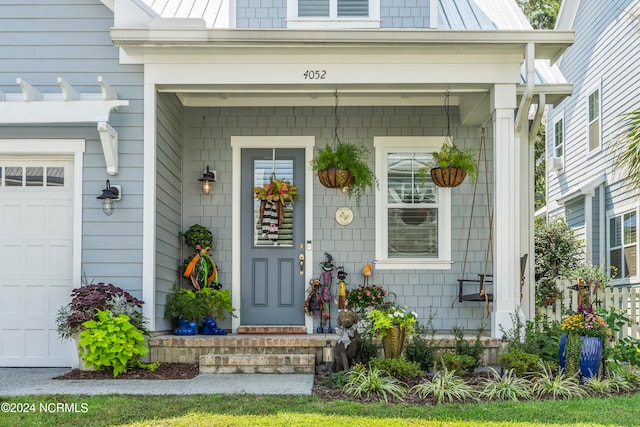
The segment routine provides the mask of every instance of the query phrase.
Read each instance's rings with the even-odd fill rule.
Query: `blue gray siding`
[[[173,284],[181,283],[177,269],[183,258],[181,239],[178,233],[183,230],[182,225],[182,137],[183,133],[181,104],[174,94],[160,93],[157,98],[157,121],[156,202],[156,317],[156,329],[164,329],[160,326],[164,324],[167,330],[170,323],[163,321],[164,307],[167,293],[171,290]]]
[[[101,76],[118,91],[119,97],[130,101],[130,105],[112,113],[110,123],[119,132],[119,174],[112,177],[106,174],[105,162],[96,124],[76,125],[0,126],[0,138],[82,138],[87,140],[83,174],[83,206],[82,271],[89,280],[113,282],[141,298],[142,256],[142,183],[143,178],[142,67],[135,65],[119,65],[118,50],[111,42],[109,32],[113,24],[113,13],[98,0],[35,0],[28,2],[20,0],[3,0],[0,4],[0,91],[8,93],[20,93],[14,81],[20,77],[44,93],[61,92],[55,78],[62,77],[80,92],[100,92],[96,77]],[[108,178],[123,188],[123,197],[112,216],[106,218],[96,197]]]
[[[201,196],[197,184],[185,183],[183,227],[198,223],[209,226],[217,239],[217,247],[214,255],[220,268],[221,284],[230,289],[231,279],[231,181],[232,177],[230,135],[294,135],[315,136],[316,147],[331,143],[335,118],[332,107],[290,107],[286,108],[185,108],[185,176],[196,176],[208,161],[218,172],[218,181],[211,196]],[[416,311],[423,324],[429,316],[430,309],[437,313],[434,320],[434,328],[449,330],[455,324],[467,329],[475,329],[486,316],[484,303],[474,302],[456,303],[451,307],[458,292],[457,280],[461,272],[471,205],[473,186],[467,181],[452,192],[452,256],[454,263],[451,270],[375,270],[371,282],[381,285],[398,296],[398,302]],[[373,262],[375,242],[375,195],[371,190],[366,193],[359,208],[350,200],[333,190],[325,189],[314,179],[314,260],[322,260],[324,252],[330,252],[336,261],[349,273],[349,288],[357,285],[361,280],[360,272],[365,263]],[[446,133],[446,121],[439,107],[346,107],[342,112],[340,135],[342,140],[363,144],[370,148],[369,163],[374,166],[373,137],[378,136],[401,136],[442,135]],[[484,179],[484,173],[479,178],[480,182],[467,270],[469,276],[484,271],[484,251],[487,241],[486,199],[483,195]],[[451,131],[458,145],[478,147],[480,128],[456,128]],[[356,220],[348,227],[339,226],[334,219],[335,209],[345,204],[353,208]],[[488,154],[490,163],[493,156],[490,150]],[[459,120],[456,114],[453,118],[454,123]]]

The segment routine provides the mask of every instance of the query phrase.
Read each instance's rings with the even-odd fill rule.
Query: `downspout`
[[[525,51],[525,88],[515,120],[515,133],[519,134],[522,128],[528,119],[528,112],[532,101],[535,81],[534,76],[534,69],[535,47],[535,43],[527,43]]]
[[[606,234],[605,201],[605,183],[601,183],[599,190],[599,203],[598,207],[599,211],[599,245],[599,263],[604,269],[606,266],[606,261],[607,256],[606,251],[605,232]]]

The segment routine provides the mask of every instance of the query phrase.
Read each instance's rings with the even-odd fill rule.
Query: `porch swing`
[[[481,162],[484,164],[485,181],[487,202],[487,213],[489,228],[489,232],[485,256],[483,272],[477,274],[475,278],[466,278],[466,272],[473,220],[477,194],[478,180],[475,181],[464,257],[461,277],[458,281],[459,289],[457,298],[459,302],[470,301],[484,302],[489,313],[489,302],[493,302],[493,264],[494,264],[492,243],[493,239],[493,213],[489,191],[488,168],[488,164],[486,150],[486,129],[483,124],[481,135],[477,168],[479,171]],[[524,275],[528,254],[524,254],[520,259],[520,299],[523,295]],[[489,272],[489,266],[492,268]]]

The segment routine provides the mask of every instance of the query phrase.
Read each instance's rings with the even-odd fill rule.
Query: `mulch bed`
[[[184,379],[189,379],[193,378],[199,374],[199,368],[197,364],[183,363],[161,363],[159,367],[154,371],[140,368],[132,368],[114,378],[112,371],[107,370],[99,371],[93,371],[74,369],[67,373],[56,377],[53,379],[70,380],[100,380],[113,379],[117,380],[126,379],[151,380]]]

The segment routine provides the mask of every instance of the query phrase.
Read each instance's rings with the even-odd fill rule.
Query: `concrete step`
[[[230,354],[226,355],[218,354],[208,354],[199,357],[199,367],[201,373],[217,373],[222,374],[226,373],[251,374],[255,373],[282,374],[296,374],[300,373],[313,374],[315,370],[316,359],[314,354],[267,354],[263,355],[247,354]]]

